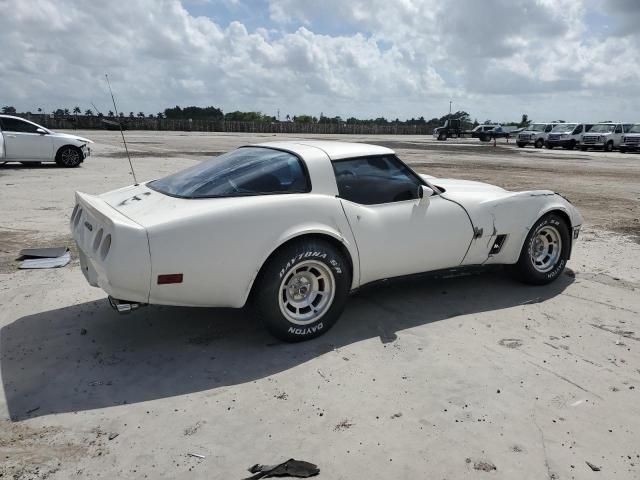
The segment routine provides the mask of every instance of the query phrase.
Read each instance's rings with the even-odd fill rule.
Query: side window
[[[404,165],[392,156],[372,156],[346,160],[332,161],[340,197],[353,202],[368,205],[381,204],[418,199],[418,188],[421,183],[417,177]]]
[[[551,131],[553,129],[554,125],[547,125],[545,129],[545,133],[547,133]]]
[[[623,130],[621,125],[617,125],[615,129],[614,133],[618,134],[623,132]]]
[[[631,124],[624,124],[623,127],[624,129],[624,133],[628,133],[629,132],[633,125]]]
[[[593,124],[589,124],[585,125],[585,133],[590,131],[593,126]]]
[[[21,120],[10,118],[3,118],[2,120],[3,130],[8,132],[29,133],[37,133],[37,126],[27,122]]]
[[[583,126],[582,125],[578,125],[575,129],[573,133],[574,135],[582,133],[583,130]]]

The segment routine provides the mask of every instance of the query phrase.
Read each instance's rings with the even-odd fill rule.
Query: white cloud
[[[619,2],[611,14],[614,35],[604,38],[593,34],[584,13],[589,11],[587,0],[459,0],[455,5],[435,0],[361,0],[343,1],[269,0],[268,20],[250,32],[240,19],[222,25],[205,16],[193,17],[178,0],[132,0],[127,3],[83,0],[31,0],[27,2],[0,1],[0,43],[5,47],[0,57],[0,102],[27,109],[81,106],[88,109],[91,102],[109,110],[103,73],[108,72],[122,110],[154,112],[173,105],[217,105],[227,111],[256,109],[272,114],[279,108],[283,114],[316,114],[401,117],[442,115],[453,96],[454,105],[482,118],[514,119],[524,112],[538,119],[584,115],[590,118],[629,116],[633,121],[640,106],[638,95],[629,95],[640,79],[640,50],[637,30],[629,28],[627,13],[636,20],[640,14],[636,1]],[[188,0],[190,5],[240,4],[238,0]]]

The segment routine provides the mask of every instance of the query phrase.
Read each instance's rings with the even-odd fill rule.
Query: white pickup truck
[[[607,122],[595,124],[588,133],[583,134],[580,144],[580,150],[585,151],[588,149],[601,149],[605,151],[612,151],[620,146],[623,134],[629,132],[633,124],[628,124]]]
[[[623,135],[619,148],[620,153],[625,153],[629,151],[640,151],[640,124],[634,124],[631,128],[627,133]]]
[[[562,124],[557,124],[547,136],[545,143],[545,148],[552,149],[555,147],[561,147],[565,149],[572,150],[579,145],[583,134],[590,131],[594,124],[570,123],[560,123]]]
[[[534,123],[518,134],[516,141],[518,147],[522,148],[530,144],[537,148],[542,148],[546,140],[548,134],[558,123]]]
[[[94,143],[90,140],[79,136],[55,132],[30,121],[18,117],[6,115],[0,115],[0,165],[9,162],[19,162],[25,164],[37,164],[43,162],[54,162],[61,166],[70,168],[79,166],[91,153],[88,144]]]

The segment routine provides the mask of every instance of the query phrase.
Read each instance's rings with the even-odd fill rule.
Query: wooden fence
[[[434,125],[406,125],[402,124],[380,125],[367,125],[338,123],[315,124],[287,122],[246,122],[176,119],[99,117],[95,116],[73,115],[62,117],[54,117],[44,114],[17,114],[17,115],[51,129],[118,129],[117,122],[122,122],[123,127],[128,130],[188,131],[201,132],[234,132],[267,133],[315,134],[394,135],[432,135]]]

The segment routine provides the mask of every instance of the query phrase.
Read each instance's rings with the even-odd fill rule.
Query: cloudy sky
[[[14,105],[21,111],[79,106],[84,110],[94,103],[104,112],[110,109],[104,74],[108,71],[121,111],[155,113],[173,105],[219,106],[224,110],[258,110],[271,115],[301,114],[399,118],[440,116],[447,112],[450,98],[454,109],[465,109],[480,120],[517,120],[523,112],[538,121],[557,119],[594,121],[607,120],[640,121],[640,0],[323,0],[27,0],[0,0],[0,105]]]

